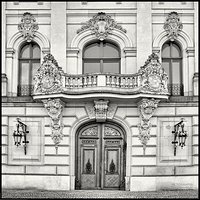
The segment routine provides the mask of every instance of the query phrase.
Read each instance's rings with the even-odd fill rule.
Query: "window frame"
[[[25,95],[21,95],[21,91],[20,93],[18,89],[18,97],[19,96],[30,96],[31,92],[32,82],[32,78],[33,64],[36,63],[40,64],[41,60],[41,50],[40,46],[36,43],[34,42],[30,42],[32,43],[26,43],[22,44],[19,51],[18,64],[19,68],[18,77],[18,88],[21,86],[26,85],[29,87],[29,94]],[[27,62],[28,64],[28,84],[22,84],[22,64],[23,62]],[[40,53],[40,58],[33,58],[33,46],[36,45],[37,45],[39,49]],[[26,46],[28,46],[29,54],[30,55],[29,58],[22,58],[22,49]]]
[[[169,74],[168,74],[170,78],[169,77],[170,81],[169,83],[168,81],[168,85],[174,85],[178,83],[173,83],[173,61],[179,61],[180,65],[179,66],[179,80],[180,80],[178,84],[179,84],[182,88],[183,84],[183,61],[182,50],[180,46],[177,42],[172,41],[168,41],[164,43],[162,47],[161,54],[162,63],[165,62],[165,63],[169,63]],[[163,53],[163,48],[165,44],[168,44],[169,45],[169,49],[170,57],[163,57],[162,51]],[[173,47],[174,43],[177,47],[178,45],[179,55],[181,56],[177,57],[173,57],[172,54],[172,48],[176,48],[175,46]],[[180,88],[180,95],[183,95],[183,92]]]
[[[114,63],[114,61],[118,62],[119,66],[119,72],[116,73],[116,72],[113,74],[121,74],[121,54],[119,46],[112,42],[108,41],[103,40],[105,41],[96,41],[89,43],[83,48],[82,63],[82,74],[89,74],[91,73],[86,73],[84,67],[84,65],[88,60],[89,62],[94,61],[100,61],[95,63],[100,63],[100,72],[97,73],[103,74],[110,73],[112,72],[103,72],[104,67],[103,65],[104,61],[110,61]],[[117,58],[109,58],[103,57],[103,47],[104,43],[107,43],[112,45],[116,47],[118,51],[119,55],[119,57]],[[89,45],[96,44],[94,43],[98,43],[100,47],[99,46],[100,50],[100,56],[98,59],[97,57],[91,58],[85,58],[84,55],[85,51]]]

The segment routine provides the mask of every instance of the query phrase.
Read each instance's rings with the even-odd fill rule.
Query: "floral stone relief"
[[[24,38],[27,42],[31,42],[33,40],[35,32],[39,29],[38,24],[37,24],[35,19],[33,15],[31,13],[27,12],[25,14],[24,12],[22,19],[21,18],[21,23],[18,24],[18,29],[22,34]]]
[[[93,18],[86,22],[86,25],[83,25],[79,30],[78,28],[77,33],[79,33],[86,30],[90,30],[95,33],[96,37],[100,40],[103,41],[107,37],[109,33],[111,33],[113,29],[117,29],[126,33],[126,30],[121,27],[123,26],[118,25],[116,21],[115,23],[115,20],[111,18],[111,16],[103,12],[99,12],[97,15],[93,16]]]
[[[139,130],[139,138],[141,141],[141,142],[143,145],[144,153],[145,151],[146,145],[150,137],[150,130],[151,126],[150,119],[152,116],[154,111],[157,107],[160,100],[148,99],[145,98],[138,102],[138,107],[140,115],[141,122],[138,126]]]
[[[62,113],[64,106],[64,102],[63,102],[59,99],[50,99],[46,100],[42,100],[46,109],[47,109],[48,114],[51,118],[51,128],[52,132],[51,136],[53,141],[54,141],[56,149],[58,148],[58,144],[59,144],[63,137],[62,131],[63,127],[62,122]]]
[[[164,28],[167,33],[170,40],[173,41],[174,41],[174,39],[178,37],[179,32],[183,29],[183,26],[181,22],[180,23],[180,19],[179,16],[177,12],[172,12],[170,13],[169,13],[167,17],[163,28]]]

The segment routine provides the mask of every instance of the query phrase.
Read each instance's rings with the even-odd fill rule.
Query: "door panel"
[[[125,173],[124,166],[125,162],[124,141],[124,136],[121,129],[111,124],[105,123],[107,124],[95,124],[84,127],[79,133],[77,138],[76,149],[77,160],[76,175],[77,182],[76,187],[78,189],[121,189],[121,184],[124,179]]]

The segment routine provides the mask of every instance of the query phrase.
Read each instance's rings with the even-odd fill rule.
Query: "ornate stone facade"
[[[35,32],[39,29],[38,24],[37,25],[36,20],[32,14],[28,12],[27,12],[25,13],[24,13],[20,24],[18,24],[18,29],[22,34],[24,38],[27,42],[31,42],[33,40]]]
[[[164,26],[164,28],[167,33],[170,40],[172,41],[176,38],[177,38],[179,33],[183,28],[183,26],[181,22],[180,23],[180,19],[179,16],[177,12],[172,12],[170,13],[169,13],[167,18],[166,19]]]
[[[59,144],[63,137],[62,130],[63,127],[62,122],[62,113],[64,105],[64,101],[63,103],[60,99],[50,99],[46,100],[42,100],[46,109],[47,109],[48,114],[51,118],[51,126],[52,134],[51,136],[53,141],[54,141],[56,149],[58,148],[58,144]]]
[[[168,76],[162,67],[159,61],[159,57],[154,53],[152,53],[147,60],[143,66],[139,69],[138,73],[141,74],[141,92],[150,93],[155,92],[153,93],[162,94],[168,94],[167,84]]]
[[[45,94],[56,93],[61,92],[64,84],[64,73],[61,67],[59,67],[57,62],[51,54],[47,54],[44,58],[43,62],[39,69],[37,71],[34,77],[35,84],[34,87],[34,94],[45,93]]]
[[[140,139],[143,146],[144,151],[145,151],[146,145],[150,137],[150,130],[151,126],[150,119],[152,116],[154,111],[157,107],[158,104],[160,100],[148,99],[145,98],[138,102],[138,107],[140,115],[141,122],[138,126],[139,130],[139,139]]]
[[[113,29],[117,29],[122,31],[126,33],[126,30],[124,29],[113,20],[110,15],[107,15],[107,14],[103,12],[99,12],[97,15],[93,16],[94,17],[87,22],[86,21],[86,25],[83,25],[79,30],[78,28],[77,33],[79,33],[85,30],[90,30],[95,33],[96,37],[100,40],[104,40]]]

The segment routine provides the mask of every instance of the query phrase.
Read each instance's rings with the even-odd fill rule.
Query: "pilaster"
[[[67,39],[66,30],[66,2],[51,2],[51,53],[57,60],[60,66],[63,68],[64,72],[66,72],[66,37]]]
[[[143,65],[143,63],[146,59],[152,52],[152,19],[151,6],[152,2],[137,2],[137,70],[139,70],[139,67]]]

